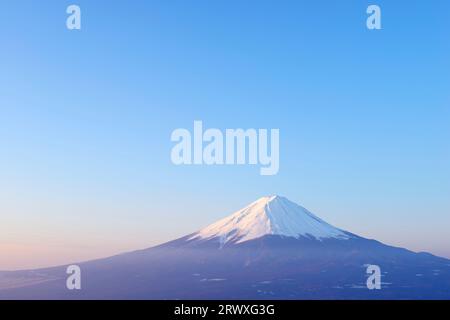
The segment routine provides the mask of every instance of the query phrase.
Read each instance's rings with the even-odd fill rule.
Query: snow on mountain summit
[[[219,238],[222,244],[229,242],[239,243],[261,237],[267,235],[275,235],[291,237],[311,237],[319,240],[327,238],[349,239],[351,236],[344,231],[332,226],[314,215],[306,209],[283,197],[279,196],[267,196],[259,199],[246,207],[219,221],[210,225],[194,234],[190,239],[208,239]]]

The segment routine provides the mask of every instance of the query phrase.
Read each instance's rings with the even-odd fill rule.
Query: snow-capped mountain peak
[[[349,239],[351,236],[347,233],[325,222],[306,209],[287,199],[277,195],[261,198],[242,209],[223,219],[210,225],[194,234],[190,239],[210,239],[219,238],[222,244],[229,242],[239,243],[269,235],[275,235],[298,238],[301,237],[309,237],[321,240],[326,238]]]

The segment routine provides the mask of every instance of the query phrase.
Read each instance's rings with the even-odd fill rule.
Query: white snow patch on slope
[[[294,203],[283,197],[277,196],[270,196],[261,198],[246,207],[223,219],[201,230],[192,236],[190,239],[206,239],[219,238],[221,245],[231,241],[237,243],[259,238],[266,235],[277,235],[297,238],[301,236],[313,237],[318,240],[327,238],[348,239],[352,237],[342,230],[336,228],[322,220],[304,208]]]

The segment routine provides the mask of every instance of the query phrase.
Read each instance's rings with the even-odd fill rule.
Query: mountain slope
[[[0,273],[0,298],[5,299],[231,299],[450,299],[450,261],[429,254],[412,252],[405,249],[388,246],[374,240],[369,240],[336,228],[321,220],[305,209],[281,197],[264,197],[228,217],[195,233],[173,241],[151,248],[80,264],[82,272],[82,291],[70,291],[65,288],[65,266],[31,271]],[[382,271],[382,290],[368,290],[365,283],[367,278],[366,264],[378,264]]]

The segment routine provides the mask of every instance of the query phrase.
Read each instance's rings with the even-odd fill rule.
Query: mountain
[[[261,198],[243,209],[201,230],[189,239],[209,239],[219,238],[221,245],[228,243],[240,243],[269,235],[275,235],[289,237],[310,237],[318,240],[330,238],[343,239],[347,239],[351,236],[343,231],[334,227],[320,219],[304,208],[280,196],[271,196]]]
[[[415,253],[411,251],[386,245],[374,240],[364,238],[332,226],[304,208],[280,196],[271,196],[262,198],[229,216],[199,231],[181,238],[155,247],[79,264],[82,274],[82,290],[66,290],[66,266],[26,271],[0,272],[0,299],[450,299],[450,261],[427,253]],[[380,290],[369,290],[366,285],[368,265],[378,265],[382,273]]]

